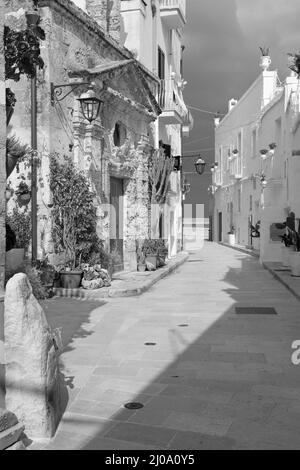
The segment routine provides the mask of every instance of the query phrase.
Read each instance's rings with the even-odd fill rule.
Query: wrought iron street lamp
[[[82,113],[86,120],[88,120],[90,124],[97,119],[98,116],[100,112],[103,101],[100,100],[96,95],[93,84],[90,84],[88,91],[83,93],[82,94],[78,100],[79,101],[81,105]]]

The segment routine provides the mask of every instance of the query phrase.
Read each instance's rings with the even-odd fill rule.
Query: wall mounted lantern
[[[98,99],[94,90],[94,85],[90,84],[88,91],[83,93],[82,94],[78,100],[80,102],[83,115],[84,116],[86,120],[88,120],[90,124],[97,119],[98,116],[100,112],[103,102],[99,98]]]
[[[90,124],[97,119],[101,110],[101,107],[103,103],[96,95],[94,88],[95,84],[90,82],[74,82],[74,83],[55,85],[51,82],[51,103],[53,107],[56,102],[61,102],[68,96],[77,88],[84,85],[88,85],[89,87],[87,91],[81,94],[80,98],[78,100],[80,103],[83,116],[88,120]],[[67,87],[71,89],[64,94],[63,89]]]
[[[270,143],[269,145],[269,149],[268,154],[271,156],[273,156],[275,152],[275,148],[277,147],[276,143]]]
[[[262,158],[266,157],[267,153],[268,153],[268,149],[261,149],[260,152]]]
[[[204,172],[206,166],[206,162],[201,158],[201,155],[195,163],[195,167],[196,171],[199,175],[202,175]]]

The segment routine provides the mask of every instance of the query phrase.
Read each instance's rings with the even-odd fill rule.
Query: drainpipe
[[[31,146],[33,150],[31,160],[31,210],[32,232],[32,264],[37,260],[37,166],[36,162],[37,146],[37,83],[36,74],[37,68],[35,65],[35,72],[34,76],[31,80]],[[40,19],[37,10],[36,10],[27,14],[27,20],[28,28],[34,31]]]

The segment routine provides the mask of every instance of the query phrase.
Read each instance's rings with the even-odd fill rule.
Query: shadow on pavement
[[[100,307],[106,303],[105,301],[93,301],[64,298],[55,298],[40,302],[43,307],[49,324],[54,328],[62,328],[62,333],[63,353],[73,349],[72,343],[75,338],[85,338],[93,333],[85,328],[89,323],[90,315],[95,309]]]
[[[298,371],[290,364],[291,342],[300,330],[299,303],[259,265],[257,260],[248,255],[232,257],[230,248],[215,248],[215,253],[211,251],[209,260],[202,263],[186,263],[179,272],[163,281],[141,297],[127,302],[126,311],[138,309],[138,316],[132,316],[133,321],[116,333],[105,353],[120,362],[114,365],[102,365],[94,370],[79,399],[75,400],[62,422],[62,426],[49,448],[104,449],[195,449],[300,448],[300,405],[298,394],[300,379]],[[236,315],[235,306],[276,306],[279,315]],[[140,402],[145,406],[139,410],[124,409],[125,402]],[[287,400],[280,390],[286,387],[293,398]],[[145,340],[157,342],[155,347],[145,347]],[[110,319],[108,314],[103,320],[103,330]],[[204,248],[197,260],[206,252]],[[66,313],[65,324],[70,318]],[[293,413],[288,406],[295,406]]]

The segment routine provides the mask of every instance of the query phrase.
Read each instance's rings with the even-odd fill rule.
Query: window
[[[241,155],[242,151],[242,134],[243,133],[239,132],[238,137],[238,147],[239,155]]]
[[[158,47],[158,75],[161,80],[164,80],[165,78],[165,55],[161,49],[162,48]]]
[[[255,128],[252,132],[251,141],[252,157],[253,158],[257,157],[256,156],[257,149],[256,142],[256,132]]]
[[[113,135],[114,145],[118,147],[122,146],[125,142],[127,135],[125,126],[120,122],[117,122],[115,125],[114,133]]]
[[[241,189],[238,189],[238,212],[241,212]]]

